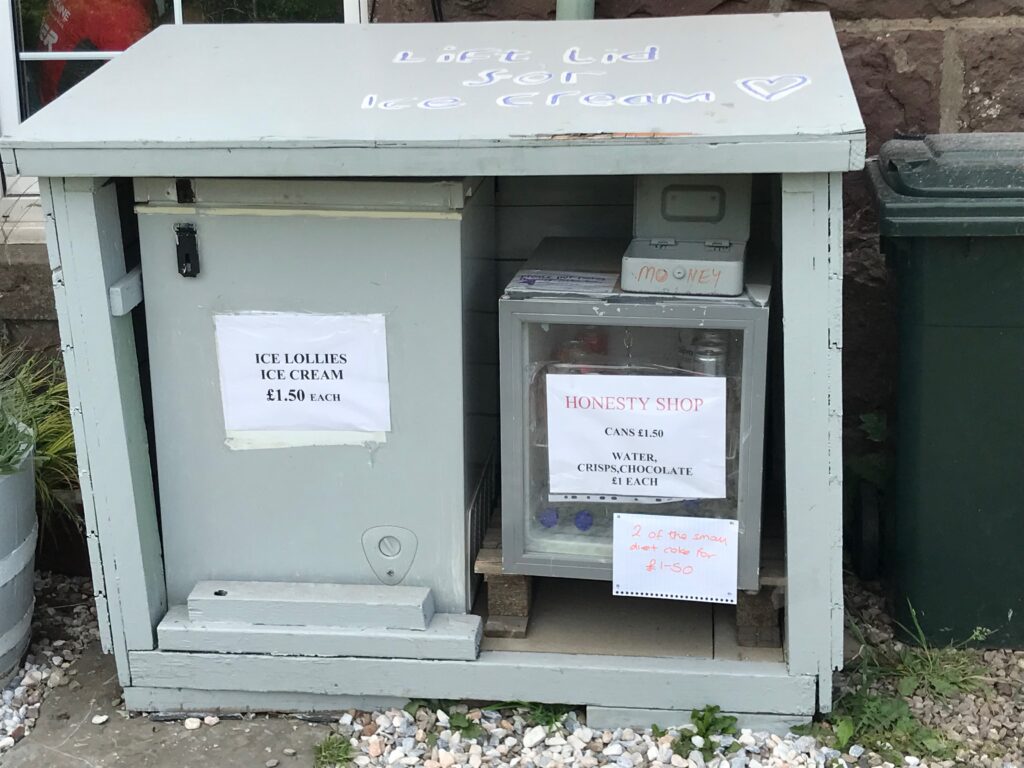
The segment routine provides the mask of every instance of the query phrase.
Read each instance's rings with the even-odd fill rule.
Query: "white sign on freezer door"
[[[726,378],[718,377],[645,375],[548,374],[546,378],[548,425],[550,494],[557,495],[573,494],[673,498],[725,498]]]
[[[214,316],[225,428],[228,434],[254,432],[324,433],[329,432],[385,433],[391,429],[385,319],[383,314],[353,315],[323,315],[294,313],[252,312]]]

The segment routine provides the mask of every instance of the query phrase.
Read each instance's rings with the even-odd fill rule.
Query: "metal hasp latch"
[[[180,275],[189,278],[196,277],[200,271],[200,266],[196,228],[194,224],[174,224],[174,230],[175,234],[178,269]]]

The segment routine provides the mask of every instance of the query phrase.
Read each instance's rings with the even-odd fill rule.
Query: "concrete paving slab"
[[[258,716],[236,720],[224,719],[214,726],[188,732],[181,722],[155,722],[146,716],[127,717],[120,705],[113,705],[121,696],[112,657],[103,655],[95,644],[72,667],[78,673],[73,677],[82,687],[66,686],[51,690],[45,699],[40,718],[31,733],[2,758],[3,768],[264,768],[268,760],[277,759],[281,768],[307,768],[313,765],[313,747],[330,732],[330,726],[283,716]],[[110,719],[103,725],[93,725],[92,717],[106,714]],[[285,748],[296,749],[296,756],[284,755]]]

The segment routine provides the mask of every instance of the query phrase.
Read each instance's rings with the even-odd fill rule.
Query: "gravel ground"
[[[916,695],[904,697],[912,712],[923,725],[936,729],[957,745],[956,760],[935,761],[932,766],[977,766],[985,768],[1018,768],[1024,765],[1024,651],[1003,650],[984,650],[981,655],[986,680],[977,693],[954,693],[947,698]],[[902,647],[894,634],[895,627],[884,606],[884,602],[878,592],[848,580],[846,592],[846,612],[863,634],[865,641],[880,648],[897,650]],[[841,691],[849,680],[843,672],[836,676]],[[879,764],[880,758],[867,752],[872,764]]]
[[[2,692],[2,706],[0,710],[0,753],[9,749],[28,734],[34,725],[48,690],[65,685],[77,686],[73,662],[88,645],[99,640],[95,606],[90,579],[38,572],[35,578],[36,603],[33,619],[33,633],[28,654],[21,670]]]
[[[323,730],[323,737],[334,731],[350,742],[353,768],[704,768],[783,768],[787,766],[883,766],[893,768],[893,764],[855,744],[842,754],[807,736],[779,735],[743,730],[733,736],[714,736],[706,743],[686,729],[655,733],[640,729],[591,730],[582,712],[571,712],[549,725],[538,725],[533,710],[521,709],[488,710],[459,705],[444,711],[421,707],[413,715],[401,710],[371,713],[349,712]],[[99,640],[89,580],[38,574],[34,638],[24,670],[4,691],[0,716],[0,753],[30,733],[49,690],[63,686],[78,687],[74,662],[85,647]],[[907,755],[902,764],[950,768],[954,766],[1019,767],[1024,739],[1024,652],[990,651],[983,657],[992,682],[983,693],[955,695],[947,700],[912,697],[907,703],[922,722],[941,730],[962,747],[955,760],[931,762]],[[854,585],[846,595],[850,612],[870,644],[894,644],[892,625],[877,596]],[[297,756],[288,744],[281,744],[281,757],[266,755],[265,768],[312,765],[310,755]],[[183,734],[227,727],[218,717],[190,718],[174,724]],[[691,737],[694,743],[677,754],[671,747],[678,737]],[[87,727],[104,728],[106,716],[98,714]],[[690,746],[704,747],[710,758]]]

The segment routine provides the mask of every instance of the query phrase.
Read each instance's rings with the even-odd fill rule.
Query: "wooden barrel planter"
[[[34,599],[34,558],[38,532],[35,502],[33,451],[28,451],[16,472],[0,475],[0,686],[5,685],[17,672],[30,639]]]

